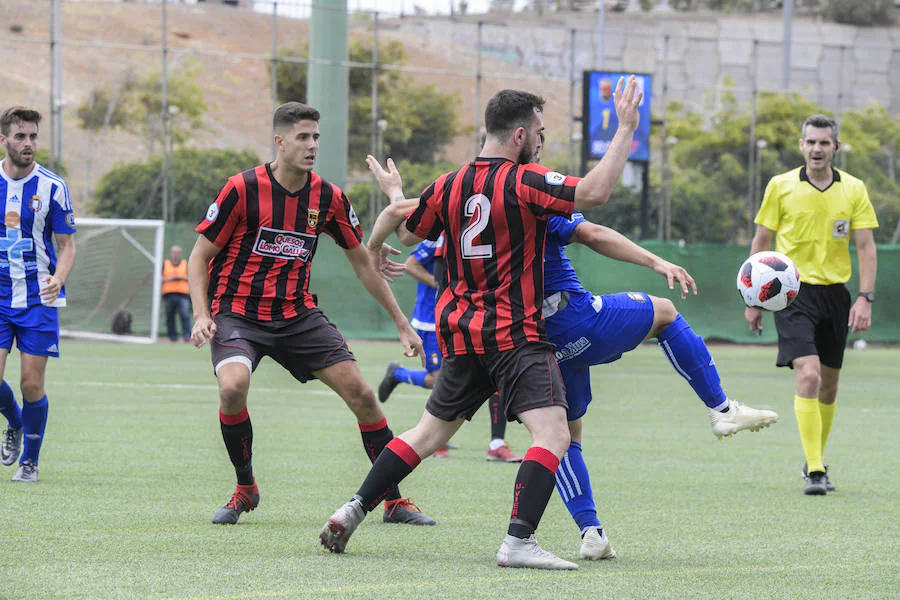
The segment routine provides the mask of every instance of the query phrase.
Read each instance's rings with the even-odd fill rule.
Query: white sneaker
[[[38,478],[38,465],[30,460],[26,460],[20,464],[16,473],[12,478],[11,481],[16,482],[37,482]]]
[[[323,527],[319,536],[320,543],[332,553],[343,553],[350,537],[357,527],[363,521],[367,514],[358,498],[354,497],[351,501],[347,502],[337,510]]]
[[[717,438],[730,437],[737,432],[748,429],[755,432],[776,422],[779,417],[775,411],[754,409],[735,400],[729,399],[729,410],[723,413],[713,409],[707,408],[713,433]]]
[[[577,564],[563,560],[539,547],[533,535],[526,539],[518,538],[507,534],[497,553],[497,563],[499,567],[544,569],[553,570],[573,570],[579,568]]]
[[[18,429],[7,428],[3,434],[0,443],[0,461],[3,465],[8,466],[12,465],[18,458],[20,454],[23,435],[23,427]]]
[[[616,558],[616,554],[610,543],[606,534],[601,528],[591,527],[587,529],[582,537],[582,544],[580,552],[580,556],[586,559],[593,560],[612,559]]]

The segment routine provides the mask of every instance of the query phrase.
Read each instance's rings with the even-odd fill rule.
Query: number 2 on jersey
[[[465,206],[465,216],[470,218],[469,225],[462,231],[461,240],[462,255],[464,259],[489,258],[493,256],[493,247],[488,244],[475,245],[473,240],[487,228],[490,217],[490,199],[482,194],[476,194],[467,199]]]

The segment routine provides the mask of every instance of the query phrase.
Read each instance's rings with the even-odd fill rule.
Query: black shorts
[[[516,415],[531,409],[553,406],[567,408],[565,386],[550,343],[531,342],[516,349],[479,355],[461,355],[444,358],[440,374],[426,405],[426,409],[431,415],[446,421],[454,421],[461,418],[470,419],[489,396],[497,391],[502,399],[507,420],[516,420]]]
[[[793,303],[785,309],[774,313],[774,319],[778,335],[779,347],[776,365],[780,367],[785,366],[793,368],[793,360],[804,356],[817,355],[823,365],[836,369],[841,368],[848,335],[848,323],[851,300],[849,292],[844,284],[822,285],[802,284],[797,297]]]
[[[217,314],[214,319],[217,331],[211,343],[212,363],[216,371],[225,362],[242,362],[254,372],[263,356],[270,356],[302,383],[315,378],[314,372],[344,361],[355,359],[341,333],[317,307],[306,310],[298,316],[289,320],[268,322],[247,319],[233,314]]]

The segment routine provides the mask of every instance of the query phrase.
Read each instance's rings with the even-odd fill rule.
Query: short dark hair
[[[805,120],[802,126],[801,133],[802,139],[805,139],[807,126],[812,126],[818,128],[832,128],[832,137],[835,142],[837,142],[839,138],[839,126],[837,121],[823,114],[817,114],[809,117]]]
[[[496,93],[488,102],[485,111],[485,126],[487,134],[505,141],[512,132],[519,127],[527,127],[535,117],[535,110],[542,112],[545,102],[544,98],[524,91],[507,89]]]
[[[25,122],[39,124],[41,120],[41,116],[39,112],[35,110],[29,109],[23,106],[12,106],[3,112],[0,116],[0,135],[7,136],[9,133],[11,125],[16,122]]]
[[[317,122],[320,120],[320,112],[307,104],[293,101],[279,105],[276,109],[273,118],[273,128],[277,130],[285,126],[290,127],[299,122],[305,120],[311,120]]]

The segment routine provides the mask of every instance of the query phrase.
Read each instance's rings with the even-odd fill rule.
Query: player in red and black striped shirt
[[[500,392],[508,420],[519,419],[531,433],[532,443],[521,464],[515,484],[513,507],[506,536],[497,554],[498,566],[572,570],[578,566],[541,549],[533,537],[555,484],[555,472],[569,444],[564,385],[541,319],[544,241],[548,218],[605,203],[624,167],[638,121],[637,107],[642,97],[632,76],[623,92],[621,80],[615,91],[619,128],[604,159],[582,179],[567,177],[532,162],[542,145],[544,99],[529,93],[513,90],[502,90],[490,100],[485,111],[486,141],[479,157],[456,171],[442,176],[424,191],[415,210],[407,218],[401,180],[391,160],[388,173],[370,156],[368,162],[386,194],[398,203],[385,210],[376,222],[368,247],[377,252],[391,231],[396,231],[405,245],[445,234],[446,274],[436,313],[445,363],[418,425],[391,441],[379,456],[356,495],[333,514],[320,533],[320,542],[334,553],[343,551],[351,534],[384,493],[411,472],[425,458],[441,447],[493,392]]]
[[[362,232],[351,205],[341,190],[312,172],[318,146],[318,111],[302,103],[290,102],[277,107],[274,116],[274,139],[277,149],[277,160],[231,177],[196,229],[199,235],[189,260],[189,284],[196,318],[191,337],[198,348],[208,341],[219,386],[221,432],[237,476],[237,487],[228,503],[214,513],[213,523],[236,524],[241,513],[254,510],[260,499],[252,468],[252,429],[246,403],[252,373],[263,357],[269,355],[301,382],[317,377],[342,397],[357,418],[366,452],[373,461],[393,436],[371,387],[365,381],[340,332],[317,307],[309,286],[310,269],[320,234],[328,234],[342,247],[359,280],[394,319],[407,356],[421,355],[421,340],[410,326],[365,246],[361,246]],[[394,488],[385,497],[385,521],[427,525],[435,524]]]

